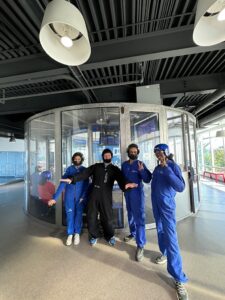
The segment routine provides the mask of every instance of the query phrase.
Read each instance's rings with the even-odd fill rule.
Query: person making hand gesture
[[[138,145],[134,144],[130,144],[127,149],[127,153],[129,160],[125,161],[122,165],[122,171],[126,181],[136,183],[137,187],[131,190],[125,194],[126,204],[130,234],[124,238],[125,243],[135,238],[137,246],[136,255],[135,257],[137,261],[141,261],[143,258],[144,250],[144,246],[146,242],[145,227],[145,206],[144,187],[143,182],[148,183],[150,182],[152,176],[150,171],[147,168],[144,163],[138,160],[139,150]]]

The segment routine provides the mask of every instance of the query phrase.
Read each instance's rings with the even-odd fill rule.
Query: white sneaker
[[[155,260],[155,263],[158,264],[163,264],[167,262],[167,257],[163,255],[158,256]]]
[[[69,246],[73,243],[72,242],[73,235],[68,235],[66,242],[66,245]]]
[[[78,245],[80,242],[80,235],[76,233],[74,236],[74,245]]]

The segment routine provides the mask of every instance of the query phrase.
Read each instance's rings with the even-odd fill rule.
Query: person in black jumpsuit
[[[89,197],[87,216],[89,236],[91,245],[95,245],[97,242],[97,238],[100,236],[98,222],[98,213],[100,213],[100,219],[103,230],[104,236],[111,246],[114,246],[116,241],[115,242],[113,223],[112,195],[112,192],[114,181],[117,181],[120,189],[124,191],[128,188],[132,188],[136,185],[131,183],[126,183],[125,179],[120,169],[116,166],[111,163],[113,155],[112,151],[109,149],[105,149],[102,153],[103,163],[97,163],[89,167],[79,174],[75,175],[67,181],[70,183],[75,183],[78,181],[84,180],[91,176],[92,176],[92,188]],[[66,179],[62,180],[66,182]]]

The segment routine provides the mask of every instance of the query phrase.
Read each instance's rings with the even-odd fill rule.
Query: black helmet
[[[103,150],[102,153],[102,158],[104,158],[104,154],[109,153],[111,154],[111,157],[113,157],[113,154],[111,150],[107,148]]]

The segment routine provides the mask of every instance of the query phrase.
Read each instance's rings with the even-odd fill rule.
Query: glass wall
[[[113,154],[113,163],[119,166],[121,165],[120,136],[120,116],[119,109],[107,107],[108,108],[97,108],[66,111],[62,113],[62,136],[63,158],[62,160],[63,170],[71,164],[71,158],[74,152],[79,152],[83,153],[85,160],[83,165],[87,167],[88,166],[102,161],[101,153],[105,148],[109,148]],[[123,195],[117,183],[115,183],[113,191],[113,202],[114,224],[117,229],[123,227]],[[66,225],[66,217],[63,208],[63,224]],[[84,215],[84,222],[85,220],[85,213]]]
[[[167,111],[167,115],[168,133],[168,140],[170,152],[174,155],[174,159],[179,166],[180,166],[181,170],[185,170],[184,149],[184,141],[183,122],[182,120],[183,114],[173,111]]]
[[[160,105],[119,103],[110,104],[94,104],[75,106],[57,109],[34,116],[26,122],[27,156],[28,165],[27,176],[27,208],[29,213],[42,220],[59,225],[66,225],[66,217],[64,211],[63,194],[55,207],[48,208],[47,203],[52,196],[62,174],[71,163],[71,158],[74,152],[82,152],[85,158],[83,165],[87,167],[102,160],[101,153],[106,148],[110,148],[113,153],[113,163],[120,167],[122,162],[127,159],[126,148],[132,142],[137,143],[140,149],[139,159],[143,161],[152,172],[157,164],[153,150],[157,143],[168,143],[175,160],[181,167],[186,184],[185,192],[177,195],[177,208],[178,218],[184,218],[194,210],[190,207],[191,195],[188,173],[188,167],[190,163],[197,175],[197,169],[194,144],[195,120],[189,113],[174,109],[169,109]],[[127,226],[125,201],[123,194],[115,181],[113,193],[114,224],[116,228],[122,228]],[[149,229],[154,221],[152,213],[150,184],[145,184],[146,212],[146,224]],[[219,156],[219,152],[215,149],[215,155]],[[198,198],[197,202],[193,202],[197,207]],[[84,224],[86,219],[84,213]]]
[[[53,207],[49,208],[47,203],[52,197],[55,191],[55,184],[54,180],[55,176],[55,146],[54,131],[55,125],[54,118],[54,114],[49,114],[35,119],[30,122],[29,131],[28,149],[29,149],[29,177],[28,181],[29,185],[29,197],[28,210],[32,215],[50,223],[55,223],[55,208]]]
[[[220,125],[213,128],[209,128],[198,133],[198,145],[199,145],[198,149],[199,171],[203,175],[205,171],[208,172],[221,173],[225,172],[225,125]],[[217,178],[222,181],[223,177],[222,176]],[[205,175],[210,177],[209,173]]]
[[[149,170],[153,171],[156,165],[156,159],[154,153],[154,146],[159,143],[160,139],[159,126],[159,114],[151,112],[139,112],[131,111],[130,114],[130,122],[131,142],[137,144],[140,150],[139,159],[144,162]],[[148,200],[151,199],[151,185],[144,183],[145,203],[146,223],[149,224],[154,223],[154,220],[151,201]]]

